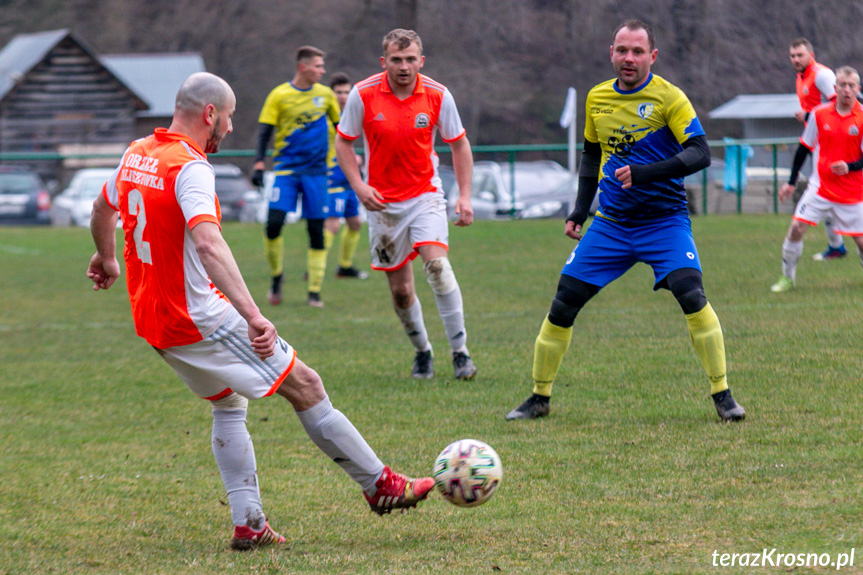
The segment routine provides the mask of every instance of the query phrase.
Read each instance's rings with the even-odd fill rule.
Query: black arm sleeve
[[[794,186],[796,183],[800,170],[811,152],[806,146],[799,144],[794,157],[788,182],[789,185]]]
[[[848,163],[848,167],[849,171],[858,171],[862,169],[863,169],[863,157],[860,158],[860,159],[852,163]]]
[[[585,141],[579,169],[578,192],[574,209],[567,219],[578,225],[583,225],[587,218],[597,190],[599,177],[599,172],[602,154],[600,144],[596,142]]]
[[[681,152],[669,159],[645,165],[634,164],[630,166],[633,185],[684,177],[699,171],[710,166],[711,160],[710,150],[705,136],[694,136],[682,144],[683,148]]]
[[[274,130],[274,126],[269,124],[259,123],[259,135],[256,149],[255,162],[263,161],[266,155],[266,150]]]

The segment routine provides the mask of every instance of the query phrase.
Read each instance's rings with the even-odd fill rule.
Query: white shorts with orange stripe
[[[418,255],[417,248],[423,245],[438,245],[448,250],[448,235],[447,204],[443,191],[424,193],[417,197],[403,201],[386,203],[384,211],[368,211],[370,241],[371,267],[376,270],[385,271],[393,271],[398,270]]]
[[[215,400],[223,398],[233,391],[251,400],[272,395],[288,375],[294,365],[296,353],[292,347],[280,337],[277,342],[274,355],[262,361],[253,351],[248,336],[248,324],[232,307],[227,320],[209,336],[197,343],[157,350],[165,361],[171,366],[192,392],[204,399]]]
[[[793,218],[797,220],[815,226],[825,217],[832,214],[834,218],[834,230],[837,234],[845,236],[863,236],[863,203],[848,204],[833,202],[819,195],[814,187],[809,185],[800,200],[799,199]]]

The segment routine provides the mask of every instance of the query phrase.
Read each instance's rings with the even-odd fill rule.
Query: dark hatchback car
[[[213,164],[215,175],[215,189],[220,205],[223,220],[254,221],[255,212],[260,201],[260,195],[255,189],[239,167],[232,164]]]
[[[0,165],[0,224],[50,224],[49,212],[51,204],[50,195],[40,177],[30,169],[25,166]]]

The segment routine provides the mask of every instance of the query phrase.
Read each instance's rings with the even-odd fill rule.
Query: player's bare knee
[[[345,220],[349,229],[353,231],[359,231],[362,227],[362,219],[358,216],[353,216]]]
[[[334,235],[337,235],[341,227],[341,223],[339,218],[326,218],[324,228],[325,226],[326,231]]]
[[[248,399],[233,391],[225,397],[215,400],[211,400],[211,405],[213,410],[246,410],[248,406]]]
[[[458,288],[458,284],[448,258],[444,257],[438,257],[425,262],[423,268],[426,275],[426,279],[432,290],[437,295],[446,295]]]
[[[276,392],[287,399],[298,412],[311,408],[323,399],[326,395],[321,378],[316,371],[297,359],[296,364],[284,382]]]
[[[788,240],[796,242],[802,240],[805,234],[809,227],[809,224],[796,220],[794,220],[791,225],[788,235]]]
[[[409,290],[393,289],[391,292],[393,304],[396,309],[406,309],[410,307],[413,302],[413,291]]]

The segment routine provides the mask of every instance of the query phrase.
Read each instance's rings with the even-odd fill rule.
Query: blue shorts
[[[329,192],[329,217],[342,218],[340,217],[349,218],[359,215],[359,201],[354,191],[349,188],[332,188]]]
[[[655,279],[654,290],[664,287],[663,282],[668,274],[677,269],[692,268],[701,271],[700,262],[691,229],[691,222],[686,214],[667,218],[635,227],[626,227],[601,217],[596,217],[582,239],[570,255],[561,273],[602,288],[621,276],[637,262],[646,263],[653,268]]]
[[[307,219],[326,219],[330,213],[327,185],[327,175],[277,175],[273,185],[272,199],[269,204],[269,209],[274,209],[286,212],[296,212],[298,196],[302,194],[302,218]]]

